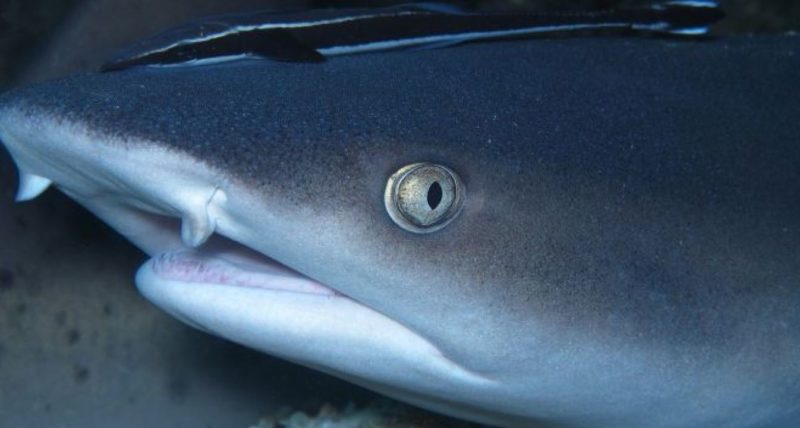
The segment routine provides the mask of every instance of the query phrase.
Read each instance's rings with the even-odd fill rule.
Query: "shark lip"
[[[289,267],[269,255],[239,240],[229,236],[217,228],[216,232],[205,238],[202,244],[194,245],[181,233],[185,220],[180,217],[156,210],[152,206],[146,209],[125,198],[121,201],[111,198],[96,198],[91,201],[83,201],[83,197],[73,192],[68,188],[59,186],[66,193],[90,208],[94,212],[110,222],[116,219],[124,219],[122,225],[118,225],[125,235],[151,257],[140,269],[148,271],[150,280],[173,284],[177,283],[248,288],[267,292],[292,293],[322,298],[349,298],[337,290],[296,270]]]
[[[344,297],[341,293],[284,265],[269,257],[255,251],[244,245],[219,235],[214,235],[202,248],[185,248],[162,252],[153,257],[148,263],[148,267],[158,278],[168,281],[178,281],[186,283],[196,283],[255,288],[269,291],[299,293],[324,297]]]

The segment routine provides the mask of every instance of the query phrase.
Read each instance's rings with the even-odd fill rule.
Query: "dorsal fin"
[[[259,31],[236,32],[222,38],[177,45],[167,50],[155,51],[147,55],[124,55],[103,65],[101,71],[111,71],[123,69],[138,65],[160,64],[164,65],[186,63],[195,64],[223,59],[239,58],[249,56],[257,56],[281,61],[300,62],[319,62],[324,61],[325,57],[315,50],[299,41],[289,32],[283,29],[271,29]]]
[[[711,24],[722,18],[723,14],[715,2],[704,0],[672,0],[641,9],[610,11],[531,13],[469,13],[449,6],[433,3],[402,5],[387,8],[338,10],[326,9],[295,13],[255,13],[215,17],[181,26],[144,40],[123,51],[103,66],[103,71],[118,70],[137,65],[197,64],[204,61],[255,56],[284,61],[321,62],[328,56],[404,48],[441,47],[469,41],[542,36],[567,33],[584,34],[595,31],[627,31],[692,35],[705,34]]]

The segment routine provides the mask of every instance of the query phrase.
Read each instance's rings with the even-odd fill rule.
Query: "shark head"
[[[346,130],[326,117],[344,105],[314,98],[313,88],[298,80],[297,87],[308,100],[290,102],[287,85],[275,81],[269,84],[277,93],[250,94],[262,100],[251,110],[235,107],[247,94],[240,92],[216,108],[193,96],[192,70],[141,70],[79,78],[9,94],[3,102],[2,139],[20,168],[19,200],[31,199],[53,184],[97,215],[152,257],[136,272],[136,285],[150,301],[192,326],[416,403],[433,403],[433,409],[470,409],[463,402],[495,388],[489,355],[480,357],[465,343],[438,343],[426,311],[455,314],[454,309],[479,296],[467,296],[471,272],[477,269],[463,252],[466,245],[480,245],[465,231],[484,197],[481,187],[443,165],[432,165],[453,175],[460,188],[443,188],[442,200],[471,186],[468,207],[455,213],[460,220],[435,233],[411,232],[392,220],[387,211],[387,185],[391,175],[409,164],[439,162],[458,168],[457,160],[447,158],[459,148],[435,149],[426,141],[398,145],[409,137],[378,133],[382,124],[361,122],[354,111],[341,118],[359,129]],[[231,72],[238,81],[232,85],[247,91],[246,76],[282,70],[269,63],[245,62],[208,69],[215,80]],[[127,106],[96,92],[98,105],[80,95],[57,94],[66,86],[81,92],[96,83],[122,96],[137,87],[145,97]],[[465,327],[464,336],[491,334],[480,325],[490,316],[484,306],[461,311],[457,322]],[[90,120],[91,111],[135,120],[110,129]],[[458,277],[440,269],[443,258],[456,257],[464,272]],[[149,84],[170,86],[177,82],[187,83],[182,89],[173,88],[189,97],[182,100]],[[324,115],[304,116],[290,104],[305,103]],[[213,124],[184,102],[197,108],[218,110]],[[56,100],[78,100],[86,109],[70,112],[74,106],[50,104]],[[177,110],[157,112],[146,106],[170,101]],[[247,122],[243,129],[228,120],[235,116]],[[219,87],[207,95],[214,99],[228,90]],[[172,125],[192,127],[191,137]],[[440,325],[442,338],[449,335],[450,326]],[[133,110],[156,115],[135,118]],[[118,86],[120,77],[131,87]],[[460,390],[460,398],[448,396]]]
[[[20,200],[34,197],[52,183],[96,214],[152,257],[136,273],[137,286],[149,300],[186,323],[253,348],[331,373],[394,397],[457,416],[507,426],[530,426],[536,422],[580,426],[688,426],[732,420],[754,423],[788,420],[798,414],[787,391],[797,392],[798,330],[797,245],[797,172],[771,157],[796,150],[779,142],[744,164],[739,156],[766,124],[781,118],[727,97],[738,90],[708,83],[729,73],[742,73],[774,57],[707,70],[699,61],[711,48],[695,44],[676,49],[668,41],[585,41],[541,44],[509,42],[439,51],[387,54],[331,60],[323,64],[287,64],[253,60],[198,67],[144,68],[75,77],[6,93],[0,102],[0,137],[20,168]],[[710,103],[722,113],[698,124],[693,109]],[[730,83],[770,100],[773,86],[751,87],[732,77]],[[597,58],[593,79],[583,79],[586,57]],[[686,60],[652,61],[654,51]],[[787,120],[775,133],[797,134]],[[771,165],[769,178],[759,172],[758,165]],[[628,67],[630,58],[644,58],[637,67]],[[740,48],[757,57],[758,48]],[[700,134],[708,145],[694,144]]]

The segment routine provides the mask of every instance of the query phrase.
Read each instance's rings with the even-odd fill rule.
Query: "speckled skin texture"
[[[797,419],[800,394],[800,133],[799,38],[775,37],[683,42],[652,39],[574,39],[478,44],[442,50],[342,57],[318,65],[251,61],[203,68],[143,69],[73,78],[9,93],[2,98],[3,108],[40,112],[86,124],[100,134],[154,141],[191,155],[262,192],[266,201],[288,215],[295,209],[320,213],[319,228],[350,226],[318,237],[325,242],[339,241],[343,251],[333,254],[318,253],[326,246],[311,246],[309,260],[323,259],[356,272],[348,281],[300,258],[281,260],[425,334],[453,359],[478,372],[500,379],[538,380],[557,372],[578,391],[588,391],[609,380],[586,378],[587,373],[605,372],[612,379],[641,376],[641,382],[608,382],[608,395],[646,393],[661,382],[676,394],[686,394],[693,378],[710,392],[686,399],[715,404],[720,391],[745,404],[749,390],[780,408],[761,421],[778,424]],[[397,228],[383,211],[382,193],[386,178],[400,166],[419,161],[441,162],[459,173],[467,189],[464,212],[443,231],[417,236]],[[304,245],[303,236],[285,246]],[[524,374],[503,367],[527,367]]]

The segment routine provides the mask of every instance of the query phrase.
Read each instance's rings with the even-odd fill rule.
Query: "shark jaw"
[[[435,397],[448,397],[448,391],[468,390],[477,395],[494,387],[496,382],[465,368],[449,358],[421,334],[319,280],[313,279],[281,263],[282,259],[292,259],[302,255],[281,252],[281,243],[292,239],[292,231],[284,231],[279,217],[244,185],[189,156],[146,141],[125,140],[90,130],[83,124],[49,116],[45,111],[0,110],[0,137],[17,164],[21,176],[18,200],[33,199],[51,183],[93,212],[152,257],[136,273],[136,284],[144,296],[161,308],[190,325],[269,354],[281,357],[346,379],[394,397],[435,410],[482,420],[480,413]]]

